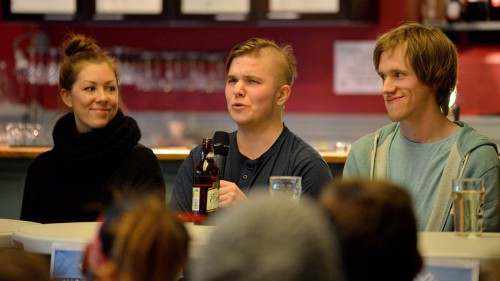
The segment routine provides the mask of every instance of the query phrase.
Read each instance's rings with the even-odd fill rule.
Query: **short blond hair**
[[[228,72],[232,62],[234,58],[239,57],[245,55],[254,54],[258,54],[263,49],[269,49],[276,52],[278,54],[278,58],[281,64],[282,74],[282,80],[285,84],[292,86],[296,77],[297,77],[296,60],[295,56],[293,54],[293,49],[291,45],[278,46],[274,41],[264,38],[251,38],[244,42],[240,43],[234,47],[231,50],[226,61],[225,68],[226,76]]]

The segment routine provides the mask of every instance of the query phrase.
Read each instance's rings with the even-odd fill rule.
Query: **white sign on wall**
[[[250,7],[251,5],[250,0],[181,0],[181,10],[182,14],[218,14],[229,13],[248,14],[250,11]]]
[[[310,0],[306,1],[302,0],[269,0],[269,12],[286,12],[309,13],[338,13],[340,8],[339,0]]]
[[[333,64],[334,68],[333,87],[334,92],[339,95],[371,94],[375,95],[380,93],[382,88],[382,82],[374,68],[372,55],[375,41],[367,40],[358,40],[356,41],[336,41],[333,46]]]
[[[76,0],[42,0],[44,1],[36,0],[12,0],[10,8],[12,13],[40,14],[75,14],[77,7]]]
[[[99,14],[160,14],[163,9],[163,5],[162,0],[143,0],[139,1],[133,0],[96,0],[96,13]]]

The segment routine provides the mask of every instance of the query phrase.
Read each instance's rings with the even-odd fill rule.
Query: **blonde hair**
[[[267,49],[272,50],[276,52],[282,68],[282,73],[280,73],[282,76],[282,82],[290,86],[292,86],[295,79],[297,77],[296,60],[295,56],[293,54],[293,49],[291,45],[278,46],[274,41],[264,38],[251,38],[246,41],[239,44],[234,47],[230,52],[226,61],[225,68],[226,75],[228,73],[229,69],[234,58],[239,57],[244,55],[255,54],[259,54],[260,50]]]
[[[141,198],[136,202],[124,201],[124,209],[115,217],[106,217],[110,220],[109,227],[103,225],[100,234],[104,255],[117,266],[117,280],[138,281],[146,280],[151,281],[174,281],[179,273],[186,264],[188,257],[188,245],[190,238],[184,225],[176,216],[175,212],[168,207],[157,195]]]

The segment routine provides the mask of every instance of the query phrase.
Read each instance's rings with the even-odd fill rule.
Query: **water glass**
[[[484,179],[476,178],[461,178],[457,179],[452,179],[452,195],[453,201],[454,223],[455,233],[460,236],[473,237],[478,237],[482,235],[484,203],[485,195]]]
[[[302,177],[298,176],[271,176],[269,179],[269,189],[272,196],[282,196],[298,201],[300,198],[302,190],[301,181]]]

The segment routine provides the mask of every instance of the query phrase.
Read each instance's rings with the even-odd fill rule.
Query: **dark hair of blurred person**
[[[327,218],[317,205],[304,196],[299,203],[288,199],[259,194],[247,201],[237,205],[232,206],[230,211],[219,213],[217,218],[218,224],[213,230],[201,252],[200,257],[194,261],[191,270],[194,281],[297,281],[312,280],[316,281],[345,280],[338,251],[337,238]]]
[[[123,113],[123,104],[118,84],[117,60],[99,49],[93,38],[78,34],[70,34],[63,44],[64,58],[60,71],[59,86],[59,95],[68,112],[57,120],[52,133],[54,145],[52,149],[39,155],[28,168],[25,184],[21,214],[21,220],[48,223],[94,221],[99,214],[112,204],[114,193],[156,191],[160,197],[165,198],[165,183],[159,162],[152,150],[139,143],[141,132],[136,121]]]
[[[333,182],[325,186],[320,198],[320,204],[327,211],[340,239],[347,280],[352,281],[380,280],[391,281],[411,281],[422,268],[422,260],[417,247],[417,232],[415,216],[412,207],[411,199],[406,191],[399,187],[384,181],[373,181],[351,180],[340,182]]]
[[[83,273],[90,276],[91,280],[134,281],[175,281],[188,261],[188,245],[190,240],[189,235],[183,223],[177,218],[175,213],[161,200],[154,196],[143,196],[142,198],[132,199],[125,199],[111,208],[104,216],[104,221],[94,241],[88,245],[85,255]]]
[[[50,281],[50,261],[45,256],[23,251],[25,250],[14,248],[10,248],[6,249],[0,249],[0,281]]]

